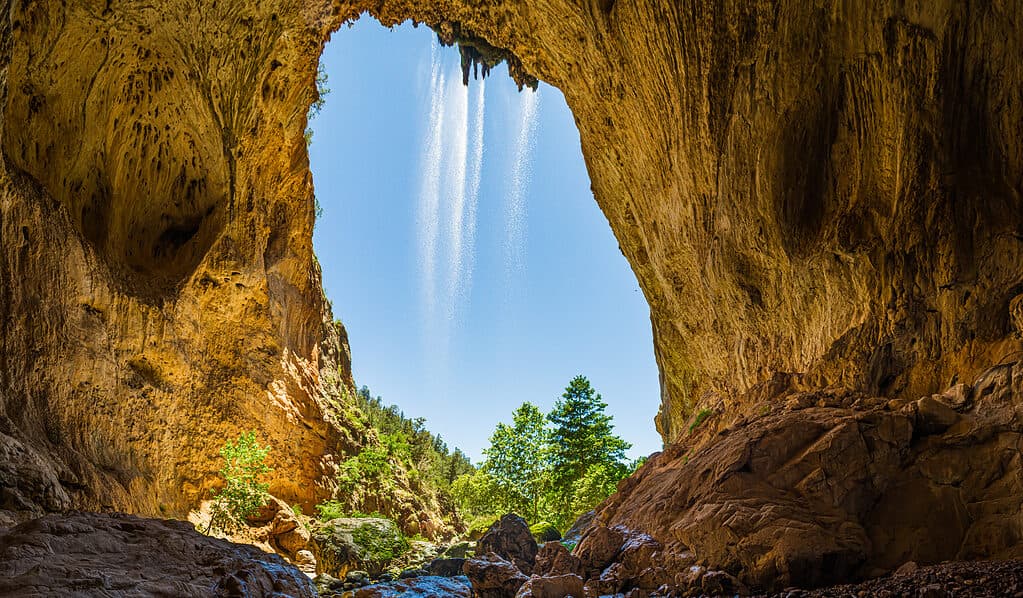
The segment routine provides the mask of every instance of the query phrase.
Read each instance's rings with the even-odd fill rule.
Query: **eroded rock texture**
[[[0,595],[21,597],[84,596],[104,597],[153,596],[203,597],[224,596],[313,598],[317,595],[309,578],[277,556],[267,554],[252,546],[235,544],[201,535],[186,522],[143,519],[131,516],[88,513],[74,513],[66,515],[49,515],[10,529],[0,529]]]
[[[14,2],[2,4],[2,171],[0,175],[0,317],[0,447],[28,456],[0,464],[1,509],[81,507],[181,515],[207,493],[216,472],[219,446],[245,429],[257,429],[261,442],[272,444],[273,493],[307,504],[325,492],[322,483],[340,452],[354,443],[323,398],[326,388],[350,384],[344,331],[336,328],[324,301],[311,245],[313,202],[304,141],[305,111],[315,92],[311,79],[326,26],[317,13],[290,3],[242,3]],[[18,491],[8,470],[46,461],[48,472],[31,478],[47,492]]]
[[[526,70],[562,90],[575,116],[594,191],[650,303],[664,396],[658,426],[666,441],[678,440],[691,408],[717,392],[732,398],[777,371],[812,372],[819,386],[837,384],[874,393],[910,397],[940,390],[957,377],[968,380],[1020,346],[1008,307],[1023,290],[1021,227],[1023,179],[1023,73],[1014,57],[1023,51],[1020,10],[1015,2],[804,2],[792,0],[733,2],[723,0],[551,2],[425,3],[396,0],[365,4],[387,24],[411,16],[430,22],[454,21],[519,57]]]
[[[7,0],[1,21],[0,316],[0,447],[19,459],[0,463],[3,504],[53,510],[72,504],[153,512],[190,506],[210,484],[218,444],[239,429],[256,427],[275,447],[275,495],[310,501],[348,438],[324,400],[325,372],[346,371],[343,344],[324,307],[310,241],[313,201],[302,134],[320,47],[329,32],[365,9],[386,25],[410,18],[431,25],[449,39],[486,40],[484,55],[508,53],[521,83],[537,77],[561,88],[575,115],[595,194],[650,303],[664,398],[657,425],[666,442],[685,440],[693,461],[673,448],[647,466],[600,515],[608,547],[615,521],[646,538],[606,582],[612,586],[656,544],[691,548],[711,565],[747,570],[750,582],[803,576],[803,555],[766,523],[781,517],[844,570],[885,566],[915,550],[878,535],[892,516],[920,523],[919,539],[931,541],[927,522],[899,509],[920,500],[955,523],[959,557],[1009,551],[1018,538],[1000,508],[1017,508],[1011,474],[1017,398],[946,406],[919,402],[911,413],[868,402],[772,413],[722,437],[685,439],[695,406],[750,419],[793,394],[775,374],[795,371],[807,391],[834,386],[833,395],[913,400],[975,376],[1021,349],[1023,138],[1023,17],[1015,2],[903,1],[550,0],[160,1],[155,4]],[[840,446],[862,459],[839,471],[828,468]],[[930,464],[930,451],[965,460],[953,468]],[[738,543],[709,548],[730,533]],[[992,473],[985,480],[969,478],[971,469]]]
[[[597,510],[596,525],[586,533],[575,552],[594,579],[612,592],[639,587],[652,590],[663,584],[689,589],[708,583],[700,575],[688,576],[689,569],[718,570],[737,577],[750,588],[764,590],[823,585],[892,572],[906,562],[934,564],[949,560],[1023,557],[1023,454],[1023,362],[1014,362],[986,371],[975,383],[913,401],[891,400],[844,392],[789,390],[780,394],[784,406],[749,416],[717,415],[724,423],[705,422],[706,431],[655,456]]]

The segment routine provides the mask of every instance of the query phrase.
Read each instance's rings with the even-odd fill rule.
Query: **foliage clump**
[[[424,418],[409,418],[395,405],[385,405],[381,397],[374,397],[368,387],[364,386],[354,395],[352,416],[361,427],[363,448],[339,465],[336,478],[337,490],[333,499],[316,506],[322,517],[336,518],[358,510],[381,511],[407,525],[416,513],[430,512],[440,514],[445,524],[460,529],[462,524],[450,494],[451,483],[461,475],[474,471],[472,464],[460,449],[450,450],[442,438],[429,432]],[[414,522],[409,533],[417,533]]]
[[[709,417],[713,414],[713,410],[705,408],[700,410],[697,414],[694,420],[690,425],[688,430],[690,435]]]
[[[215,492],[213,501],[210,508],[211,516],[207,531],[209,533],[215,530],[227,533],[235,531],[243,526],[246,518],[256,513],[267,501],[268,484],[262,482],[261,477],[272,470],[265,462],[270,450],[270,446],[261,446],[257,443],[254,430],[240,435],[236,441],[227,440],[219,452],[225,463],[219,472],[224,484],[220,490]]]
[[[452,483],[451,492],[462,514],[473,528],[487,526],[506,512],[523,513],[528,521],[547,524],[555,530],[564,529],[578,516],[594,507],[615,491],[619,481],[634,471],[638,463],[629,463],[624,456],[630,445],[614,434],[611,416],[605,413],[606,405],[584,376],[577,376],[571,382],[550,413],[545,415],[533,404],[525,402],[513,413],[512,424],[499,424],[490,439],[490,446],[484,452],[486,458],[477,471],[463,475]]]

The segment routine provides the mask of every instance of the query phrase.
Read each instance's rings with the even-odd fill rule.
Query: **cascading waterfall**
[[[440,361],[444,360],[450,335],[460,308],[468,303],[474,267],[477,218],[476,212],[482,177],[485,103],[485,85],[480,81],[474,95],[472,119],[470,123],[469,89],[462,84],[458,63],[445,65],[435,40],[431,50],[430,91],[428,123],[423,145],[418,220],[422,273],[422,296],[428,336],[431,340],[431,354]]]
[[[464,225],[466,215],[468,135],[468,89],[457,76],[447,79],[446,101],[451,118],[445,129],[445,146],[448,160],[445,166],[444,191],[446,202],[443,207],[446,212],[444,223],[447,237],[446,258],[447,271],[444,280],[443,297],[446,318],[450,324],[455,320],[459,290],[462,286],[463,266],[466,261],[464,253],[470,249],[464,245],[465,234]]]
[[[445,79],[440,60],[438,43],[434,40],[431,49],[430,108],[421,169],[422,174],[418,214],[419,242],[422,251],[421,260],[423,304],[428,320],[432,318],[436,303],[434,279],[436,268],[442,164],[442,148],[445,104],[443,94],[445,87]]]
[[[475,263],[476,230],[477,222],[477,207],[481,183],[484,152],[485,83],[485,79],[479,81],[476,87],[476,93],[474,105],[474,118],[472,126],[472,159],[468,183],[468,187],[464,227],[464,251],[462,281],[459,297],[460,302],[467,303],[471,292]]]
[[[510,180],[505,205],[506,230],[505,249],[506,272],[509,277],[523,270],[525,261],[524,250],[525,245],[526,191],[531,175],[531,165],[530,160],[534,144],[534,134],[539,104],[539,90],[534,92],[524,91],[519,93],[519,120]]]

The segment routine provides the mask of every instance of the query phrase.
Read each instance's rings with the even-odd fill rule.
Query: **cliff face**
[[[323,492],[321,477],[331,471],[332,454],[352,445],[341,426],[331,424],[320,372],[348,372],[346,348],[324,301],[311,243],[313,204],[304,140],[305,111],[315,92],[308,73],[315,69],[323,29],[315,15],[287,3],[206,3],[168,2],[155,6],[102,2],[3,2],[3,77],[0,194],[0,315],[0,447],[13,457],[0,462],[0,508],[111,508],[149,514],[182,514],[210,489],[223,441],[251,428],[272,446],[273,493],[307,504]],[[328,382],[351,386],[350,373]]]
[[[302,132],[324,36],[365,9],[386,25],[413,18],[464,39],[478,37],[517,58],[518,70],[560,87],[575,115],[595,194],[649,301],[664,395],[657,426],[667,441],[679,440],[696,405],[718,405],[726,413],[747,412],[777,396],[765,391],[743,394],[777,372],[802,372],[809,388],[835,385],[888,397],[915,398],[967,379],[1022,349],[1018,336],[1023,290],[1023,96],[1021,14],[1013,2],[756,2],[647,0],[254,2],[67,3],[6,1],[2,23],[3,86],[0,299],[3,327],[0,384],[4,451],[37,456],[8,460],[0,475],[33,482],[20,496],[145,512],[183,508],[208,485],[218,443],[240,429],[257,427],[275,445],[276,492],[309,501],[344,437],[344,422],[324,423],[321,373],[346,359],[320,340],[331,334],[311,247],[312,193]]]

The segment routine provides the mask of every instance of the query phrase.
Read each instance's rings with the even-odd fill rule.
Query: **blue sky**
[[[573,376],[585,374],[605,399],[619,434],[633,445],[632,458],[661,449],[653,422],[659,400],[658,378],[653,356],[648,307],[604,217],[593,200],[574,122],[560,91],[541,83],[539,94],[519,93],[502,64],[484,82],[462,87],[457,49],[439,47],[431,30],[407,25],[389,31],[368,17],[334,35],[323,56],[331,91],[322,112],[312,122],[311,164],[317,196],[324,210],[313,236],[327,294],[350,335],[355,380],[414,417],[426,417],[429,428],[478,462],[496,424],[527,399],[548,411]]]

